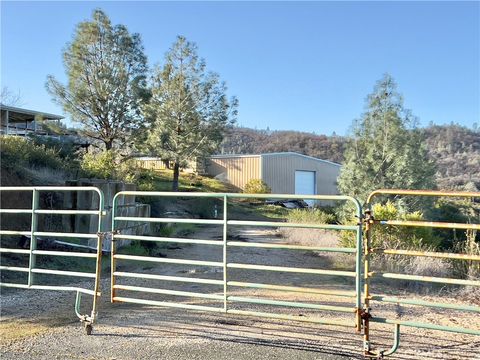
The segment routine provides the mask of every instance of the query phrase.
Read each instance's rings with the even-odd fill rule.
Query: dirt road
[[[362,337],[349,328],[220,314],[119,303],[109,304],[109,278],[102,279],[103,294],[99,310],[100,317],[91,336],[85,335],[73,312],[74,294],[69,293],[38,291],[3,291],[1,299],[0,354],[2,359],[242,359],[361,359]],[[479,359],[480,338],[472,336],[404,328],[401,345],[395,359]],[[273,256],[272,250],[253,248],[240,248],[229,253],[229,262],[320,268],[328,268],[332,259],[301,251],[296,252],[276,250]],[[238,270],[232,271],[228,274],[232,280],[305,286],[320,286],[326,289],[353,290],[353,282],[341,281],[332,277]],[[383,306],[378,315],[460,326],[480,328],[480,316],[476,314],[456,314],[451,311],[398,306]],[[222,273],[209,268],[168,264],[139,264],[134,269],[132,264],[119,263],[119,270],[134,270],[139,272],[222,279]],[[252,297],[258,296],[292,301],[315,302],[333,305],[353,306],[353,299],[320,295],[302,295],[231,287],[228,294]],[[162,255],[172,258],[198,259],[216,261],[221,260],[221,247],[189,245],[162,250]],[[352,320],[354,314],[317,312],[303,309],[275,309],[271,306],[234,303],[231,308],[288,313],[293,315]],[[253,229],[248,232],[239,230],[234,236],[241,241],[268,241],[275,237],[276,242],[282,241],[271,230]],[[375,324],[372,333],[376,346],[387,348],[391,347],[392,328]],[[176,286],[163,283],[163,287],[194,292],[222,292],[218,287],[184,283]],[[149,297],[139,293],[127,293],[132,297],[161,299],[167,301],[175,298],[162,295]],[[221,307],[221,301],[176,300]],[[146,280],[124,279],[121,283],[139,286],[147,284]],[[199,238],[215,238],[219,235],[204,230],[195,235]],[[160,283],[151,282],[147,285],[160,287]],[[444,298],[445,303],[457,299]]]

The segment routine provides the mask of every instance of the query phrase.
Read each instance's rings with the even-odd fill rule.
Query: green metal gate
[[[426,252],[401,249],[385,249],[372,247],[372,235],[376,228],[380,226],[419,227],[446,229],[459,229],[476,231],[480,230],[480,224],[455,223],[422,221],[388,220],[376,218],[372,210],[372,206],[375,199],[381,196],[445,197],[468,198],[480,198],[480,192],[456,192],[388,189],[390,190],[377,190],[371,193],[367,200],[367,207],[365,212],[366,238],[364,252],[364,310],[363,314],[364,352],[366,356],[381,358],[392,354],[398,349],[400,342],[400,326],[476,335],[480,335],[480,330],[449,326],[413,321],[403,321],[396,319],[379,317],[375,316],[375,309],[370,302],[377,302],[412,305],[424,307],[447,309],[476,313],[480,313],[480,307],[427,301],[412,299],[402,299],[394,296],[381,294],[372,294],[372,281],[379,277],[425,283],[450,284],[455,285],[480,287],[480,280],[475,280],[440,277],[432,277],[409,274],[391,273],[371,270],[372,254],[382,254],[397,255],[409,257],[424,257],[446,259],[453,259],[461,261],[480,261],[480,255],[437,252]],[[370,331],[371,323],[393,324],[394,328],[394,343],[389,350],[372,351]]]
[[[111,302],[122,302],[307,322],[348,327],[364,336],[364,356],[381,358],[393,354],[400,345],[400,327],[411,327],[475,335],[480,335],[480,330],[403,320],[377,316],[378,307],[371,306],[376,302],[408,305],[480,313],[480,307],[433,302],[373,293],[372,288],[377,278],[397,279],[415,282],[480,287],[480,280],[424,276],[376,271],[370,268],[375,262],[374,254],[386,254],[410,257],[427,257],[463,261],[480,262],[480,255],[377,248],[372,247],[372,234],[379,226],[420,227],[480,231],[480,224],[378,219],[372,211],[374,200],[381,196],[396,196],[480,198],[480,192],[454,192],[403,190],[376,190],[368,198],[364,214],[358,200],[349,196],[317,195],[306,196],[277,194],[253,195],[233,193],[188,193],[125,191],[117,193],[113,199],[111,245]],[[95,187],[0,187],[0,194],[31,193],[31,208],[0,208],[2,219],[11,214],[25,214],[29,216],[29,229],[0,228],[0,235],[10,237],[29,236],[30,240],[29,248],[1,245],[0,254],[26,256],[20,264],[0,264],[1,271],[27,274],[24,282],[9,281],[0,283],[2,287],[72,291],[76,291],[75,311],[89,334],[96,319],[100,282],[102,240],[106,234],[100,232],[104,215],[104,195]],[[350,204],[356,224],[292,223],[276,221],[258,221],[234,219],[231,214],[233,206],[242,200],[255,200],[264,201],[268,199],[329,201],[338,204]],[[306,251],[342,253],[354,258],[355,270],[336,270],[323,268],[278,266],[269,264],[231,261],[236,249],[253,249],[251,248],[292,251]],[[351,234],[355,239],[355,247],[326,247],[263,241],[244,242],[232,237],[229,232],[232,228],[259,228],[295,228],[331,230]],[[214,201],[214,215],[209,218],[159,217],[122,216],[119,212],[122,197],[134,196],[155,201],[168,199],[172,203],[178,198],[200,201],[207,199]],[[118,241],[135,241],[151,243],[193,244],[212,248],[212,254],[216,251],[217,260],[183,258],[179,259],[131,254],[117,246]],[[352,286],[347,290],[329,289],[262,282],[256,280],[253,272],[293,274],[318,276],[319,282],[326,276],[351,280]],[[39,218],[41,214],[95,216],[98,220],[98,231],[89,233],[39,231]],[[138,228],[137,223],[162,224],[192,224],[206,228],[213,227],[216,237],[207,239],[151,234],[131,234],[129,230]],[[40,206],[41,193],[92,192],[98,196],[98,206],[94,209],[47,209]],[[234,291],[241,288],[270,290],[295,294],[324,295],[349,299],[349,305],[332,305],[317,302],[288,301],[277,298],[264,299],[252,296],[237,296]],[[222,278],[183,276],[174,274],[131,271],[127,266],[129,262],[148,264],[154,263],[187,265],[207,269],[214,269]],[[95,272],[39,268],[36,260],[38,256],[52,256],[84,258],[88,261],[95,261]],[[38,248],[38,240],[43,237],[84,240],[96,239],[96,253],[46,250]],[[390,324],[394,326],[394,343],[389,350],[373,350],[370,330],[375,323]],[[270,309],[286,308],[309,309],[328,314],[344,313],[344,317],[318,318],[286,312],[241,310],[233,307],[239,304],[267,305]],[[51,285],[41,284],[36,274],[45,274],[53,276],[94,279],[93,287]],[[193,284],[198,287],[209,286],[216,290],[203,292],[175,290],[156,285],[155,281],[173,284]],[[81,315],[80,308],[82,293],[94,296],[90,315]],[[189,303],[175,300],[165,301],[166,297],[194,298],[207,303]],[[237,268],[247,272],[249,278],[240,281],[231,275]],[[365,230],[366,240],[361,239]],[[147,294],[154,299],[146,299]]]
[[[362,239],[361,206],[356,199],[347,196],[313,195],[308,196],[294,195],[251,195],[241,194],[149,192],[125,191],[116,194],[113,203],[112,245],[111,266],[111,301],[152,305],[245,315],[319,323],[355,328],[359,332],[361,328],[361,259]],[[320,201],[347,202],[353,205],[355,216],[359,219],[358,224],[350,225],[316,224],[305,224],[278,222],[233,220],[229,216],[231,201],[240,199],[304,199]],[[230,262],[227,258],[234,248],[242,247],[274,249],[345,253],[355,257],[355,269],[351,271],[292,267]],[[356,248],[336,248],[270,243],[233,241],[229,239],[228,230],[232,227],[253,227],[282,228],[289,227],[315,229],[326,229],[338,231],[349,231],[355,234]],[[204,219],[161,217],[123,217],[116,214],[119,198],[125,196],[147,197],[153,199],[199,198],[219,199],[222,209],[219,218]],[[245,269],[249,271],[277,272],[318,275],[319,279],[323,276],[331,276],[354,279],[353,291],[336,291],[256,282],[252,277],[250,281],[233,281],[229,274],[232,269]],[[221,252],[220,261],[209,261],[132,255],[118,252],[116,244],[117,240],[129,240],[186,244],[195,244],[215,248]],[[179,238],[122,234],[122,228],[127,228],[128,222],[172,223],[195,224],[205,226],[217,226],[220,240]],[[263,299],[230,295],[231,289],[237,287],[284,291],[296,293],[324,294],[351,297],[352,301],[351,306],[338,306],[273,299]],[[222,279],[216,279],[121,271],[116,270],[120,261],[124,264],[129,261],[142,262],[180,264],[211,268],[221,269]],[[339,312],[351,314],[351,319],[342,321],[295,316],[290,314],[232,309],[230,305],[236,303],[258,304],[294,308],[313,309],[328,312]],[[150,280],[216,285],[217,291],[206,293],[174,290],[149,286],[132,286],[120,282],[126,278],[134,278],[143,281]],[[164,295],[206,299],[218,301],[220,306],[209,306],[173,301],[165,301],[132,297],[131,292],[136,293]],[[119,292],[126,293],[122,297]]]
[[[20,229],[11,222],[11,228],[7,229],[1,226],[0,235],[3,239],[0,251],[1,255],[13,254],[20,255],[23,259],[13,258],[13,264],[5,265],[3,260],[0,270],[8,272],[28,274],[25,282],[14,280],[10,282],[1,282],[0,286],[12,288],[69,291],[76,291],[75,311],[80,320],[84,324],[87,334],[91,333],[93,324],[96,320],[100,281],[100,273],[102,249],[102,240],[103,236],[100,232],[104,211],[104,195],[100,190],[94,187],[0,187],[0,196],[7,193],[12,194],[19,199],[26,195],[31,194],[31,208],[0,208],[0,214],[3,218],[2,225],[9,214],[29,214],[29,229]],[[39,215],[83,215],[97,217],[98,225],[98,231],[90,233],[39,231]],[[74,194],[90,192],[98,196],[98,206],[94,209],[50,209],[42,208],[40,203],[41,195],[59,193],[70,193]],[[71,251],[55,251],[38,249],[38,240],[45,237],[50,239],[54,238],[82,240],[97,239],[95,253]],[[73,257],[85,259],[95,263],[95,272],[67,270],[49,269],[38,266],[37,258],[46,256],[51,257]],[[52,278],[57,277],[69,277],[87,279],[93,279],[93,287],[89,288],[83,285],[76,286],[44,285],[37,275],[48,275]],[[93,295],[93,304],[90,314],[81,314],[81,294]],[[28,249],[21,247],[19,243],[12,245],[16,241],[10,241],[8,248],[3,246],[6,236],[12,238],[30,238]],[[80,244],[80,248],[85,247]]]

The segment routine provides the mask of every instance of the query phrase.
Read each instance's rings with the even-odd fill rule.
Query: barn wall
[[[239,189],[244,189],[245,185],[252,179],[261,179],[260,166],[261,161],[259,155],[253,156],[231,157],[218,157],[220,158],[213,157],[207,160],[206,173],[209,175],[214,176],[221,180],[226,181],[230,183]]]
[[[318,195],[325,195],[338,194],[337,184],[337,180],[340,170],[340,166],[332,163],[322,161],[296,154],[264,154],[262,157],[262,180],[271,187],[272,193],[291,194],[295,193],[295,170],[315,171],[316,175],[316,191]]]

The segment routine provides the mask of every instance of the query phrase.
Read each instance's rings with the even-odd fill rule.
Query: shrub
[[[336,222],[336,218],[334,214],[328,213],[323,211],[319,209],[293,209],[288,213],[287,218],[288,222],[294,223],[315,224],[331,224]]]
[[[244,189],[244,193],[251,194],[266,194],[271,193],[271,189],[270,188],[266,183],[259,179],[252,179],[246,184]]]
[[[37,145],[28,139],[16,136],[0,136],[0,156],[2,163],[2,167],[7,168],[18,168],[18,166],[32,166],[56,168],[62,168],[64,164],[55,149],[48,148],[44,145]]]
[[[374,225],[371,238],[371,247],[397,249],[395,248],[408,249],[415,249],[420,250],[427,247],[437,249],[442,240],[435,236],[431,228],[421,227],[414,227],[383,225]],[[380,220],[394,220],[417,221],[424,220],[422,213],[418,212],[404,213],[400,212],[393,202],[388,201],[385,205],[379,204],[375,204],[372,209],[375,219]],[[342,245],[348,247],[355,247],[355,237],[351,231],[345,231],[340,234]],[[351,220],[352,225],[355,220]]]
[[[372,247],[394,248],[398,247],[409,248],[414,248],[418,249],[428,247],[437,248],[440,244],[440,240],[433,236],[432,228],[420,227],[390,226],[378,225],[374,227],[372,234]],[[375,218],[379,220],[391,220],[420,221],[424,220],[423,214],[417,211],[410,213],[400,213],[393,203],[389,201],[384,205],[380,204],[375,204],[372,209]]]
[[[35,145],[39,146],[43,146],[47,149],[51,149],[56,152],[59,157],[64,160],[69,160],[69,161],[77,159],[77,148],[75,144],[72,140],[59,140],[54,138],[43,136],[34,135],[30,135],[29,138]]]
[[[115,152],[111,150],[98,153],[88,153],[84,155],[81,162],[81,166],[82,170],[86,172],[88,176],[93,177],[104,179],[115,178],[117,170],[117,157]]]

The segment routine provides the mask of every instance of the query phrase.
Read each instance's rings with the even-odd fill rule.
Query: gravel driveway
[[[31,290],[25,291],[3,290],[1,298],[0,355],[2,359],[211,359],[247,360],[254,359],[361,359],[362,336],[355,334],[353,329],[296,322],[200,312],[121,303],[109,304],[109,277],[102,279],[103,292],[99,310],[100,317],[91,336],[85,334],[73,311],[74,293],[68,293]],[[480,338],[452,333],[435,332],[405,328],[402,333],[401,347],[394,359],[479,359]],[[480,316],[464,314],[453,317],[451,312],[445,310],[402,307],[401,317],[410,316],[420,321],[431,321],[480,328]],[[193,245],[180,248],[176,247],[165,251],[165,256],[218,261],[218,255],[202,246]],[[155,273],[170,274],[187,273],[191,276],[221,278],[221,273],[207,272],[192,267],[181,268],[168,264],[153,265],[139,270]],[[283,266],[313,267],[322,268],[329,259],[301,252],[296,252],[280,259]],[[261,263],[257,257],[262,257],[264,263],[276,264],[275,258],[266,254],[264,249],[246,248],[236,261],[241,262]],[[372,334],[377,345],[389,349],[392,341],[392,328],[375,324]],[[261,280],[240,271],[235,275],[241,282],[248,278],[257,282],[283,283],[285,274],[271,272]],[[350,299],[311,295],[302,297],[302,301],[315,301],[335,305],[351,303]],[[325,280],[325,287],[351,290],[351,284]],[[241,288],[231,290],[235,295],[256,296],[259,292]],[[298,295],[276,292],[276,299],[299,300]],[[183,284],[175,289],[202,292],[196,284]],[[382,310],[389,316],[398,316],[398,309],[393,305]],[[259,231],[257,235],[248,235],[258,241],[269,236],[268,232]],[[272,307],[247,305],[250,310],[273,311]],[[288,310],[295,315],[311,315],[309,310]],[[142,282],[128,279],[123,283],[140,286]],[[288,283],[300,282],[294,273]],[[338,314],[326,314],[321,316],[339,319]],[[262,295],[273,297],[273,292],[263,292]],[[318,282],[319,278],[306,278],[305,283],[310,280]],[[188,302],[204,304],[208,300]],[[340,314],[347,319],[351,318],[351,314]]]

